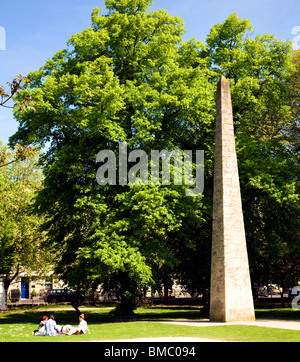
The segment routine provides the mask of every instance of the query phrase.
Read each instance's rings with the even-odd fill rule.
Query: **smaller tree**
[[[28,94],[22,97],[22,100],[17,100],[15,98],[20,90],[24,90],[26,93],[26,85],[30,82],[29,78],[25,77],[19,74],[11,83],[7,82],[10,89],[8,93],[0,83],[0,106],[7,108],[12,108],[16,107],[19,111],[25,108],[31,109],[35,111],[35,109],[33,106],[35,103]],[[11,159],[10,154],[7,149],[0,149],[0,168],[7,166],[11,164],[20,160],[24,160],[28,157],[32,156],[35,154],[31,147],[24,147],[18,144],[15,147],[14,159]],[[15,106],[9,106],[8,103],[11,99],[15,102]],[[9,163],[6,159],[10,158]]]
[[[27,157],[31,157],[36,155],[36,153],[33,149],[32,147],[24,147],[18,144],[15,147],[13,157],[12,155],[7,148],[0,149],[0,168],[11,165],[11,164],[16,162],[19,161],[24,161]]]
[[[18,76],[14,78],[12,82],[6,82],[10,89],[8,93],[0,83],[0,98],[1,96],[0,106],[2,106],[6,108],[14,108],[14,106],[9,106],[8,103],[10,100],[14,100],[15,104],[19,110],[26,108],[36,110],[33,106],[35,103],[28,94],[25,98],[23,95],[22,100],[19,100],[15,98],[15,97],[20,90],[25,90],[26,92],[26,85],[30,82],[29,78],[21,75],[18,75]]]
[[[49,256],[40,245],[46,236],[40,229],[42,218],[38,217],[32,213],[32,209],[33,201],[37,192],[41,187],[43,177],[41,170],[37,164],[37,154],[31,157],[26,157],[20,158],[18,149],[15,151],[9,151],[7,147],[0,142],[0,155],[5,154],[7,158],[7,167],[0,168],[0,258],[1,262],[0,267],[0,273],[3,277],[6,297],[10,285],[18,276],[22,272],[39,274],[43,274],[48,270],[50,263]],[[19,162],[14,162],[16,159],[23,160]]]

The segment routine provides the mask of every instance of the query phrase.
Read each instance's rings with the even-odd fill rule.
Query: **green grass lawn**
[[[81,341],[93,341],[102,340],[140,338],[153,337],[193,337],[208,338],[226,341],[281,342],[300,342],[300,331],[287,330],[253,326],[233,325],[229,325],[209,327],[193,327],[158,323],[163,320],[201,319],[201,315],[199,309],[193,308],[139,308],[136,312],[138,320],[129,322],[112,322],[109,314],[109,310],[100,308],[96,309],[86,309],[84,310],[91,334],[76,336],[65,336],[65,335],[54,337],[32,336],[32,331],[36,329],[43,315],[48,315],[54,313],[56,322],[61,325],[70,324],[74,326],[78,325],[77,315],[75,311],[71,310],[55,309],[53,307],[46,312],[39,310],[5,312],[0,314],[0,342],[10,342]],[[256,311],[257,318],[266,318],[292,320],[300,320],[300,313],[291,309],[277,310],[260,310]]]

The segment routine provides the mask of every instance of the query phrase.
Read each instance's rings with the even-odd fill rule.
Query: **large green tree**
[[[100,9],[94,9],[92,16],[92,26],[69,40],[69,49],[60,51],[38,71],[30,74],[30,95],[36,103],[35,112],[26,108],[16,113],[16,117],[22,124],[12,140],[21,139],[41,145],[50,142],[50,147],[44,158],[46,163],[44,189],[38,196],[38,211],[46,214],[49,222],[46,226],[51,244],[58,251],[57,270],[67,283],[83,290],[101,284],[112,286],[120,291],[123,304],[127,301],[130,309],[134,298],[141,289],[149,286],[163,265],[173,266],[176,261],[171,235],[178,232],[183,223],[183,218],[190,220],[197,218],[201,226],[201,198],[183,198],[184,187],[100,186],[94,181],[97,169],[96,156],[100,150],[109,149],[117,153],[120,141],[126,141],[129,149],[140,148],[149,153],[151,149],[170,150],[185,146],[194,150],[200,142],[212,153],[213,88],[208,79],[209,71],[206,59],[201,56],[203,45],[195,41],[182,44],[183,24],[179,18],[172,17],[163,10],[154,12],[148,11],[151,1],[146,0],[128,1],[107,1],[108,16],[99,15]],[[194,241],[186,236],[182,246],[194,246]]]
[[[254,29],[248,20],[240,20],[236,14],[232,14],[224,23],[215,25],[207,38],[208,51],[211,59],[211,65],[217,73],[224,75],[231,81],[233,107],[244,211],[252,277],[254,281],[266,283],[274,279],[283,285],[287,285],[287,279],[292,283],[299,278],[299,264],[296,260],[299,256],[299,230],[297,222],[299,215],[299,196],[297,186],[299,179],[299,159],[297,135],[297,123],[299,126],[299,115],[296,111],[299,97],[299,70],[293,65],[298,62],[295,54],[293,62],[293,53],[290,42],[283,42],[270,35],[259,35],[254,38],[248,33]]]

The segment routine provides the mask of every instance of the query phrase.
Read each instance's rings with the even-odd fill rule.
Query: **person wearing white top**
[[[87,332],[90,333],[87,325],[87,323],[81,316],[80,324],[79,322],[78,330],[82,332],[83,334]],[[80,317],[79,318],[80,320]]]
[[[84,314],[80,314],[79,317],[79,324],[77,330],[76,328],[72,328],[67,334],[69,335],[76,334],[76,335],[88,333],[89,335],[90,333],[87,323],[84,319]]]
[[[54,315],[50,315],[48,320],[45,323],[45,336],[55,336],[59,335],[59,331],[57,327],[56,323],[54,319]]]

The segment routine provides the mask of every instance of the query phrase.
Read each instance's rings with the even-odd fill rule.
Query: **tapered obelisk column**
[[[213,229],[212,244],[210,320],[217,322],[242,321],[250,321],[255,319],[251,286],[242,207],[237,159],[235,144],[230,85],[226,78],[222,77],[218,83],[217,94],[217,111],[215,145],[215,154],[213,208]]]

